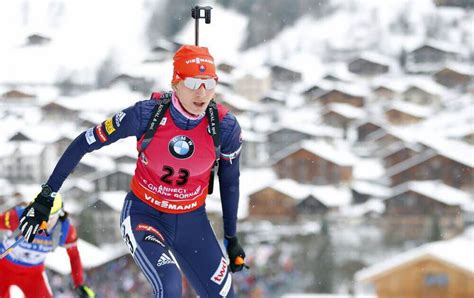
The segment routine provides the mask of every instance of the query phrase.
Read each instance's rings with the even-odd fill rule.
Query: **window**
[[[449,279],[447,274],[445,273],[429,273],[425,275],[424,280],[424,285],[427,287],[447,287],[449,283]]]

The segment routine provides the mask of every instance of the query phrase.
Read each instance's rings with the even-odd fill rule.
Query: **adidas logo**
[[[34,217],[35,215],[35,209],[34,208],[30,208],[30,209],[27,214],[28,217]]]
[[[157,263],[157,267],[158,267],[169,264],[174,264],[174,261],[164,253],[160,256],[160,258]]]

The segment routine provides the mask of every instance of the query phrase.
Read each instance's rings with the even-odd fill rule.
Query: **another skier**
[[[16,247],[6,256],[0,260],[0,297],[4,298],[9,296],[9,290],[11,286],[15,285],[21,289],[26,297],[53,297],[46,275],[44,263],[47,255],[59,246],[65,247],[67,251],[70,261],[73,284],[80,297],[94,297],[94,293],[84,283],[83,270],[79,253],[77,246],[77,234],[74,225],[70,222],[64,209],[61,195],[57,194],[52,204],[46,230],[36,236],[34,240],[30,243],[25,241],[21,243]],[[7,230],[13,232],[18,228],[20,215],[24,213],[25,207],[20,205],[0,214],[0,230]],[[10,237],[6,237],[0,244],[0,253],[2,253],[15,242],[19,238]]]

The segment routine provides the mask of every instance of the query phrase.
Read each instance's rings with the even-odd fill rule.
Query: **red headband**
[[[214,60],[206,47],[201,47],[190,45],[182,45],[175,54],[173,60],[174,71],[173,72],[172,85],[187,77],[204,76],[208,76],[217,78],[215,69]]]

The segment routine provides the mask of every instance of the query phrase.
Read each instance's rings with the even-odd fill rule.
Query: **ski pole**
[[[13,249],[19,245],[21,243],[22,243],[25,238],[19,233],[15,236],[13,237],[15,238],[19,235],[19,238],[8,248],[0,255],[0,259],[2,259],[6,256],[13,251]],[[46,235],[49,235],[47,231],[47,222],[45,221],[43,221],[40,226],[39,231],[39,233],[44,232],[45,232]]]
[[[191,9],[191,15],[195,20],[195,45],[198,46],[199,44],[199,19],[204,18],[206,24],[210,24],[211,22],[211,11],[212,7],[210,6],[206,6],[202,7],[200,6],[196,6],[192,8]],[[204,15],[201,14],[201,11],[204,11]]]
[[[6,256],[17,246],[24,240],[23,236],[20,235],[19,239],[8,248],[0,255],[0,259],[2,259]]]

